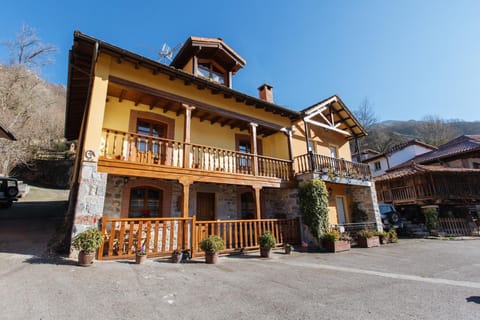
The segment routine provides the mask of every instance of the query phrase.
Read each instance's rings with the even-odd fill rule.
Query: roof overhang
[[[104,53],[110,55],[117,63],[128,62],[138,68],[145,68],[150,69],[153,74],[163,73],[169,76],[170,80],[175,81],[182,81],[185,86],[190,86],[199,90],[208,90],[214,95],[222,95],[226,99],[232,99],[248,108],[262,109],[268,112],[286,117],[293,121],[299,118],[300,113],[291,109],[256,98],[208,80],[193,75],[131,52],[94,38],[83,34],[78,31],[74,31],[74,43],[70,52],[69,57],[66,116],[65,137],[71,140],[78,138],[80,131],[82,119],[88,104],[89,91],[92,85],[90,80],[93,75],[92,73],[97,53]]]
[[[304,121],[319,127],[339,133],[343,135],[348,139],[350,139],[367,135],[365,130],[339,97],[334,95],[302,111]]]
[[[225,67],[235,73],[241,68],[246,65],[246,61],[237,53],[225,43],[222,39],[217,38],[189,37],[171,63],[171,66],[177,68],[183,68],[190,58],[195,55],[200,58],[210,59],[214,59],[220,62]]]

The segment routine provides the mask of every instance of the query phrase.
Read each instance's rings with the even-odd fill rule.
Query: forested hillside
[[[38,74],[39,68],[46,63],[47,55],[56,48],[42,43],[31,28],[25,25],[22,31],[15,40],[7,43],[12,54],[9,62],[0,64],[0,121],[3,127],[12,132],[17,141],[2,140],[0,144],[0,175],[8,175],[17,164],[27,164],[38,150],[48,150],[66,147],[63,140],[66,87],[45,82]]]

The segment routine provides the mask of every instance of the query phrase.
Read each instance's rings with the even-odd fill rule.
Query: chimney
[[[264,84],[259,87],[258,88],[259,94],[259,98],[267,102],[273,103],[273,90],[272,92],[273,87],[272,86],[267,84]]]

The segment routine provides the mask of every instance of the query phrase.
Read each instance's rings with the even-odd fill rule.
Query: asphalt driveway
[[[258,252],[239,256],[221,257],[219,265],[205,265],[201,259],[179,264],[150,259],[145,265],[136,265],[131,261],[95,262],[91,268],[76,267],[74,259],[49,259],[36,255],[0,252],[0,308],[3,319],[133,319],[361,319],[478,319],[480,315],[480,240],[453,241],[423,240],[403,240],[399,243],[371,249],[353,249],[349,252],[335,254],[294,252],[290,257],[276,251],[272,260],[258,259]]]

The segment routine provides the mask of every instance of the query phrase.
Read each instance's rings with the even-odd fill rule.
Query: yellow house
[[[368,166],[351,162],[349,141],[366,133],[338,96],[333,96],[299,112],[274,104],[271,86],[265,84],[259,87],[259,98],[233,90],[234,75],[246,64],[245,60],[221,39],[190,37],[169,66],[122,49],[76,31],[70,54],[65,138],[78,140],[78,153],[73,176],[69,211],[73,219],[73,235],[90,226],[100,224],[107,240],[99,253],[99,258],[119,258],[131,256],[140,244],[146,246],[150,255],[170,254],[174,249],[191,249],[193,254],[198,248],[198,241],[208,234],[214,233],[223,236],[227,251],[258,247],[257,235],[266,230],[273,232],[279,245],[286,242],[300,242],[301,234],[297,198],[298,182],[319,177],[326,181],[330,196],[330,221],[332,225],[351,223],[351,203],[357,202],[367,211],[372,222],[378,222],[378,211]]]

